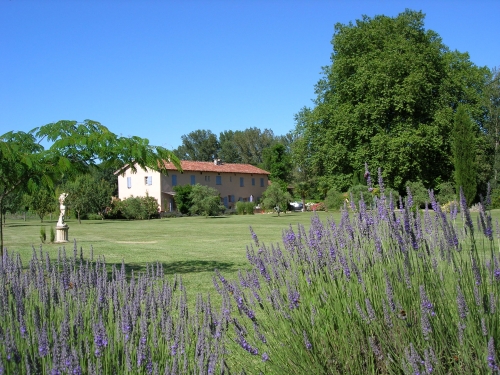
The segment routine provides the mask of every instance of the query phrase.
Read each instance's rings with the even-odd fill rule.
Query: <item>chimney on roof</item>
[[[214,165],[221,165],[222,164],[221,159],[214,159]]]

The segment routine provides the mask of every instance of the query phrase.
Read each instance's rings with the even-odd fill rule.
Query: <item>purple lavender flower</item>
[[[44,357],[48,355],[49,353],[49,345],[47,333],[46,324],[44,323],[42,328],[40,332],[39,331],[38,342],[38,350],[40,357]]]
[[[500,268],[498,268],[494,270],[494,277],[496,281],[500,281]]]
[[[410,365],[413,371],[413,374],[418,375],[416,374],[420,375],[420,366],[425,363],[419,355],[417,351],[415,349],[412,343],[410,343],[410,347],[409,350],[405,348],[405,352],[406,358]]]
[[[384,187],[382,173],[380,166],[378,169],[378,182],[380,193],[383,194],[384,192]]]
[[[460,286],[457,286],[457,303],[458,311],[460,319],[465,320],[468,313],[469,312],[466,301],[465,302],[465,297],[461,290]]]
[[[483,336],[487,336],[488,334],[488,330],[486,325],[486,321],[484,317],[482,317],[481,320],[481,327]]]
[[[375,338],[371,336],[369,338],[368,336],[368,341],[373,353],[378,360],[382,360],[383,358],[384,357],[379,345],[377,342],[376,338]]]
[[[388,275],[385,271],[386,290],[386,294],[389,305],[391,309],[391,311],[395,311],[396,308],[395,305],[394,299],[393,288]]]
[[[471,218],[470,213],[462,187],[460,187],[460,203],[462,215],[463,215],[466,226],[473,232],[473,223]]]
[[[358,302],[356,300],[355,306],[358,313],[364,322],[368,324],[370,323],[370,321],[369,317],[368,317],[360,306]]]
[[[306,331],[305,330],[303,331],[304,343],[307,350],[311,350],[312,349],[312,345],[308,338]]]
[[[249,227],[252,238],[257,247],[259,246],[259,241],[257,236],[255,232],[254,232],[252,227],[251,226]]]
[[[258,355],[258,349],[253,347],[249,344],[241,333],[238,333],[238,336],[236,340],[239,345],[245,350],[251,354],[254,355]]]
[[[406,187],[407,192],[407,196],[406,200],[407,204],[407,208],[410,209],[413,205],[413,198],[409,186]]]
[[[267,353],[263,353],[262,356],[262,361],[265,362],[269,360],[269,355]]]
[[[365,300],[365,304],[367,309],[368,316],[370,320],[371,321],[372,321],[376,319],[376,315],[372,305],[369,299],[370,298],[366,298]]]
[[[288,293],[289,308],[292,310],[299,307],[300,301],[300,295],[297,289],[291,287],[289,281],[287,280],[286,282]]]
[[[436,315],[433,309],[433,305],[428,298],[423,285],[420,285],[419,290],[420,291],[421,305],[422,311],[431,316],[432,316]]]
[[[104,325],[102,321],[102,317],[100,317],[98,323],[94,325],[94,335],[95,351],[94,353],[96,357],[100,357],[102,353],[102,351],[108,344],[108,340],[106,332]]]
[[[490,338],[488,342],[488,356],[487,360],[488,362],[488,366],[494,371],[498,371],[499,367],[496,361],[495,354],[495,350],[493,337],[491,335]]]
[[[432,348],[430,348],[424,350],[424,364],[427,374],[431,374],[433,371],[433,361],[435,364],[435,356],[433,351]]]
[[[438,212],[439,208],[439,205],[436,200],[434,195],[434,191],[431,189],[429,190],[428,191],[429,197],[432,209],[434,210],[432,211]]]

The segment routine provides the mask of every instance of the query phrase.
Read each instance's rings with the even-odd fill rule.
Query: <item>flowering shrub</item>
[[[237,305],[232,312],[232,339],[248,357],[244,370],[249,373],[280,374],[286,369],[287,374],[393,374],[498,373],[500,322],[498,315],[500,291],[500,264],[493,242],[491,217],[483,209],[479,214],[479,227],[474,228],[462,193],[461,208],[464,226],[457,226],[452,213],[446,214],[430,194],[434,212],[413,210],[410,193],[403,209],[393,212],[394,202],[383,196],[375,201],[374,210],[367,210],[362,198],[352,217],[344,209],[340,222],[329,221],[323,223],[314,215],[309,232],[301,225],[295,230],[291,227],[283,232],[283,246],[264,246],[252,230],[254,242],[246,253],[252,269],[240,273],[239,280],[226,280],[219,273],[214,282],[224,301]],[[476,242],[478,236],[485,238]]]
[[[318,202],[320,203],[315,203],[310,205],[309,208],[310,211],[325,211],[325,204],[322,202]]]
[[[110,279],[104,260],[89,261],[77,256],[76,242],[72,257],[67,258],[63,249],[56,262],[51,262],[47,254],[35,252],[25,272],[18,256],[11,256],[6,252],[0,263],[0,370],[0,374],[73,374],[204,374],[218,372],[223,368],[222,358],[223,350],[222,340],[223,318],[212,307],[209,299],[198,297],[195,309],[188,312],[186,293],[179,277],[169,283],[164,276],[161,264],[149,265],[146,272],[127,279],[123,262],[120,270],[113,266]]]
[[[480,204],[475,228],[462,192],[460,201],[462,220],[456,220],[457,210],[444,211],[429,192],[432,210],[414,210],[410,191],[401,209],[380,187],[380,197],[375,197],[373,209],[368,210],[362,196],[356,209],[343,209],[340,221],[329,220],[322,222],[313,214],[309,231],[302,225],[284,230],[282,245],[264,246],[250,227],[253,243],[246,251],[250,266],[233,281],[215,271],[214,286],[221,299],[220,310],[213,307],[209,298],[198,297],[194,309],[188,310],[187,297],[180,278],[166,281],[161,264],[149,265],[146,272],[127,278],[123,262],[121,268],[113,266],[109,275],[104,259],[84,260],[74,244],[73,256],[67,257],[63,248],[55,262],[36,250],[25,270],[19,256],[4,253],[0,266],[0,374],[209,374],[213,373],[318,374],[437,374],[499,373],[500,320],[498,316],[500,293],[500,262],[494,245],[491,215]]]

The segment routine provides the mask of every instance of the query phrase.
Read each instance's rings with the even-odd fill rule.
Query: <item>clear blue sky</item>
[[[363,14],[395,16],[407,8],[423,11],[426,15],[425,27],[437,32],[451,49],[469,53],[472,61],[478,66],[500,66],[500,34],[498,24],[500,1],[439,1],[371,1],[269,0],[227,1],[77,0],[54,1],[48,0],[0,0],[0,134],[13,130],[28,130],[54,121],[91,119],[100,122],[115,133],[127,136],[135,135],[149,139],[151,143],[172,149],[181,145],[181,136],[197,129],[208,129],[218,135],[223,130],[243,130],[250,127],[269,128],[277,135],[285,134],[294,128],[294,114],[314,99],[314,85],[320,77],[321,66],[330,64],[331,42],[335,22],[346,23],[360,19]]]

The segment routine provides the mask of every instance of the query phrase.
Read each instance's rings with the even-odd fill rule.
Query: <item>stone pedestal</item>
[[[64,243],[69,242],[68,238],[68,234],[69,228],[66,224],[61,225],[63,226],[56,226],[56,236],[55,243]]]

